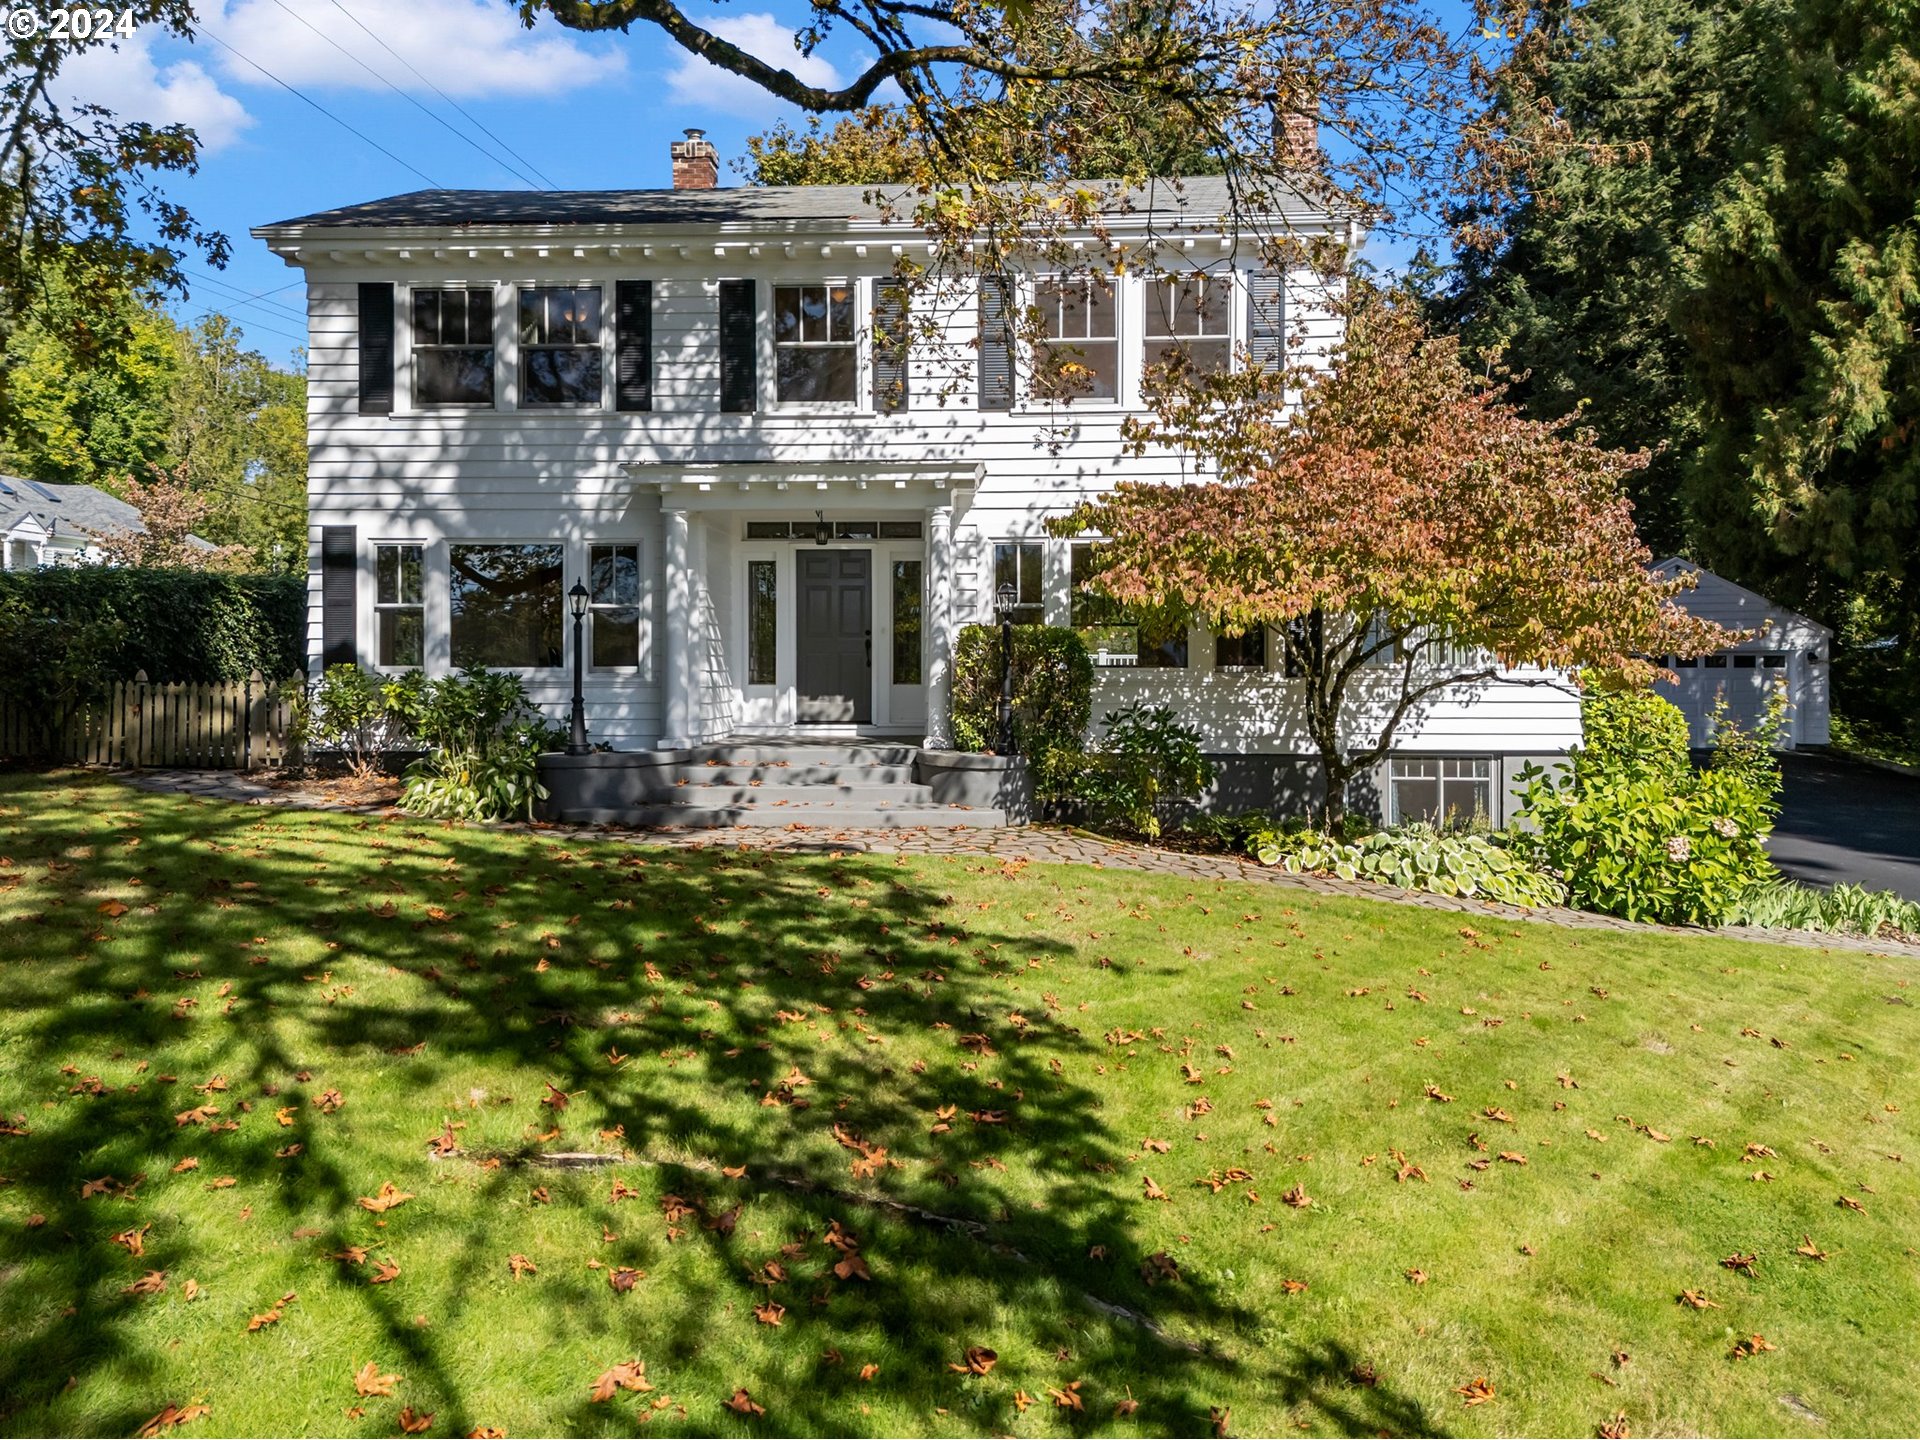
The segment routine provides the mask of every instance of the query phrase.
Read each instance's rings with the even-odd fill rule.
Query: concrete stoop
[[[541,818],[564,822],[658,828],[792,827],[862,829],[922,827],[999,827],[1026,820],[1025,806],[993,804],[998,789],[980,784],[976,770],[939,762],[928,767],[918,747],[893,743],[742,740],[682,749],[541,756],[540,775],[550,794]]]

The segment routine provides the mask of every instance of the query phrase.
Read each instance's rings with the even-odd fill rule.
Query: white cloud
[[[572,34],[527,31],[511,8],[494,0],[408,0],[404,6],[370,0],[260,0],[234,0],[223,9],[210,5],[202,12],[205,29],[292,86],[382,91],[387,88],[356,59],[403,91],[430,96],[429,87],[406,68],[411,65],[448,95],[465,98],[567,94],[622,72],[626,60],[613,39],[591,47]],[[242,85],[270,85],[255,67],[220,46],[209,46],[225,77]]]
[[[749,80],[722,69],[689,52],[681,52],[666,77],[671,97],[685,105],[750,117],[763,117],[779,109],[783,102]],[[794,46],[796,32],[769,13],[757,12],[703,22],[707,29],[769,64],[789,70],[804,83],[822,87],[836,87],[843,83],[835,67],[820,55],[803,56]]]
[[[147,39],[139,33],[119,42],[116,48],[92,46],[72,58],[62,67],[61,78],[71,100],[105,105],[121,118],[159,125],[187,124],[197,132],[203,153],[213,153],[233,142],[253,121],[240,101],[225,92],[197,61],[183,60],[161,67],[154,59]]]

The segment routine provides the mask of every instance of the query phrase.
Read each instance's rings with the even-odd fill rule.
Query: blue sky
[[[232,258],[223,272],[190,261],[191,300],[175,308],[186,320],[216,308],[241,324],[251,344],[279,362],[290,358],[304,326],[299,278],[246,233],[252,225],[430,185],[464,188],[641,188],[671,184],[667,145],[689,125],[704,128],[722,155],[722,184],[739,183],[730,161],[744,153],[744,138],[796,112],[741,80],[682,53],[644,24],[631,35],[580,35],[546,21],[527,31],[505,0],[209,0],[198,7],[204,32],[191,45],[146,30],[111,52],[96,47],[68,66],[74,94],[140,118],[191,123],[203,138],[200,173],[168,181],[168,192],[233,241]],[[790,0],[737,0],[704,22],[756,54],[781,61],[807,81],[826,84],[857,71],[864,56],[845,43],[804,59],[793,48],[791,23],[807,11]],[[1465,0],[1443,0],[1441,14],[1460,14]]]

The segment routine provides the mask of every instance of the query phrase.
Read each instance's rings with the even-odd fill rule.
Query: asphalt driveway
[[[1782,808],[1770,848],[1778,867],[1796,880],[1825,885],[1848,882],[1897,892],[1908,899],[1920,901],[1920,779],[1831,757],[1797,753],[1784,755]]]

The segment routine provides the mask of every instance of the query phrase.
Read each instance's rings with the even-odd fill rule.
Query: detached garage
[[[1740,645],[1697,658],[1665,657],[1677,678],[1675,684],[1659,683],[1655,691],[1672,701],[1688,718],[1693,746],[1704,747],[1711,741],[1710,720],[1716,697],[1724,695],[1731,718],[1750,729],[1764,716],[1769,696],[1777,684],[1785,684],[1789,703],[1787,728],[1782,738],[1782,747],[1823,746],[1829,743],[1829,667],[1832,631],[1819,623],[1683,559],[1672,558],[1655,565],[1655,574],[1670,577],[1687,573],[1697,577],[1695,588],[1676,597],[1676,603],[1692,614],[1733,630],[1756,632]]]

